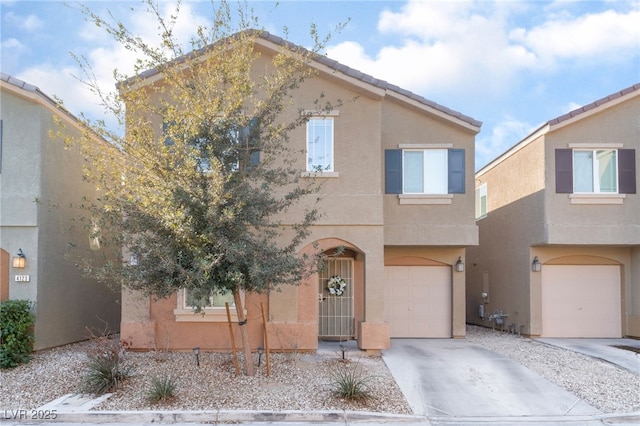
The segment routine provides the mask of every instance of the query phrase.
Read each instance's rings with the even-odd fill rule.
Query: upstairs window
[[[448,190],[448,168],[447,166],[448,158],[446,149],[429,149],[425,150],[407,150],[403,151],[403,194],[446,194]]]
[[[617,162],[617,150],[573,150],[573,193],[617,193],[618,189]]]
[[[487,215],[487,184],[485,183],[477,188],[476,187],[475,208],[475,215],[477,219],[483,217]]]
[[[465,149],[387,149],[385,153],[385,193],[389,194],[428,195],[465,193]]]
[[[556,165],[556,193],[583,194],[636,194],[636,186],[635,149],[556,149],[555,155]]]
[[[333,117],[311,117],[307,122],[307,131],[306,135],[307,141],[307,153],[306,172],[334,172],[334,121]]]

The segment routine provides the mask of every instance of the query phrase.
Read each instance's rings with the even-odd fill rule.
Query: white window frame
[[[195,308],[187,305],[187,289],[180,289],[177,294],[177,308],[173,311],[177,322],[227,322],[228,319],[225,306],[203,306],[201,312],[196,312]],[[232,322],[238,322],[237,312],[235,306],[230,304],[230,314]],[[240,291],[240,296],[244,307],[244,292]],[[214,295],[212,295],[210,301],[212,305]],[[246,308],[244,312],[246,316]]]
[[[402,157],[403,189],[403,194],[412,195],[412,194],[427,195],[448,195],[448,149],[444,148],[430,148],[428,149],[403,149]],[[405,154],[411,152],[422,152],[422,192],[407,191],[407,184],[409,180],[406,175],[407,171],[407,167],[406,162],[407,158]],[[440,164],[440,171],[427,165],[437,158],[430,158],[429,153],[433,154],[437,153],[441,155],[444,154],[438,161],[439,163],[443,161],[443,164]],[[436,190],[431,190],[434,186],[433,182],[435,182]],[[434,175],[439,173],[439,177]]]
[[[579,149],[574,148],[572,153],[573,169],[573,194],[618,194],[619,189],[618,172],[618,150],[609,148]],[[602,191],[600,187],[600,181],[599,177],[600,167],[600,163],[597,159],[599,152],[613,152],[615,155],[615,169],[614,173],[615,181],[615,191]],[[578,178],[576,174],[579,169],[576,164],[576,153],[580,152],[589,152],[592,154],[591,161],[591,179],[592,191],[579,191],[576,186]]]
[[[338,113],[329,113],[331,114],[316,115],[312,115],[308,120],[306,124],[306,172],[311,173],[333,173],[335,170],[335,126],[334,117]],[[312,142],[311,128],[310,124],[319,122],[322,121],[325,126],[330,128],[328,133],[329,141],[325,140],[324,145],[329,145],[328,150],[326,146],[324,148],[324,157],[330,157],[322,165],[316,164],[312,164],[313,159],[311,154],[315,154],[314,150],[310,149],[310,145]],[[327,131],[324,132],[326,135]]]
[[[475,209],[476,219],[482,218],[486,216],[488,208],[487,203],[487,184],[483,183],[478,187],[476,188],[475,205]]]

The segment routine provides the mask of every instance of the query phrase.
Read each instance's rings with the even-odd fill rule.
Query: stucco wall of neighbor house
[[[640,338],[640,247],[635,246],[631,250],[631,257],[628,280],[630,289],[626,301],[626,307],[628,310],[627,331],[627,335],[633,337]],[[625,279],[626,284],[627,279]]]
[[[393,194],[384,194],[384,209],[385,245],[469,246],[478,244],[478,232],[474,218],[475,193],[474,188],[474,153],[475,133],[414,108],[399,104],[397,101],[385,99],[382,109],[382,154],[385,149],[398,149],[402,145],[428,144],[437,147],[465,149],[465,194],[444,194],[443,196],[423,197],[421,201],[428,204],[412,205],[400,205],[400,196]],[[384,174],[379,188],[384,192]],[[380,170],[384,170],[384,163],[381,162]]]
[[[530,271],[533,258],[537,256],[544,268],[545,264],[608,264],[621,265],[621,320],[623,334],[638,335],[638,305],[640,282],[637,263],[640,199],[637,194],[628,194],[618,198],[623,204],[606,204],[598,202],[588,205],[572,204],[570,194],[555,194],[555,148],[582,147],[584,143],[593,148],[602,143],[636,150],[636,170],[640,170],[639,146],[640,142],[640,129],[633,125],[640,113],[640,97],[636,96],[630,101],[617,103],[610,108],[596,114],[588,113],[576,120],[570,119],[560,126],[543,128],[483,169],[476,176],[476,187],[487,183],[487,216],[478,220],[480,232],[480,246],[467,249],[467,322],[491,327],[488,316],[498,310],[509,314],[505,323],[513,323],[519,331],[532,335],[539,335],[542,331],[542,273]],[[485,318],[481,319],[478,314],[479,304],[484,306]]]
[[[452,316],[451,320],[452,328],[452,338],[458,338],[466,336],[466,328],[465,273],[455,271],[455,265],[459,257],[465,264],[466,269],[468,266],[464,248],[428,247],[429,246],[415,247],[409,247],[387,246],[384,252],[384,262],[386,266],[438,265],[451,265],[451,286]]]
[[[39,107],[34,103],[18,95],[12,87],[1,82],[0,108],[2,123],[2,169],[0,176],[0,246],[8,252],[11,259],[21,248],[27,259],[25,269],[14,269],[9,263],[9,299],[27,299],[35,302],[37,298],[39,263],[38,250],[38,209],[35,201],[40,195],[41,156],[40,147],[41,121],[33,118],[39,116]],[[15,275],[29,275],[29,282],[16,282]]]
[[[84,244],[88,251],[88,236],[67,234],[71,218],[77,213],[68,209],[69,203],[80,201],[82,182],[80,171],[81,156],[65,149],[62,141],[53,141],[48,132],[56,129],[52,116],[54,110],[43,94],[21,89],[2,81],[3,158],[0,212],[2,229],[0,243],[13,257],[21,247],[27,259],[27,268],[19,270],[11,268],[9,296],[13,299],[28,299],[36,302],[35,349],[42,349],[88,338],[86,327],[104,328],[102,321],[108,322],[112,331],[119,331],[120,310],[118,293],[83,278],[72,262],[65,259],[68,243]],[[15,282],[15,274],[29,275],[30,282]],[[71,125],[69,131],[79,133]],[[68,116],[62,114],[63,120],[70,120]]]
[[[508,322],[517,326],[524,325],[524,332],[528,332],[530,327],[530,309],[531,297],[529,285],[532,258],[530,254],[530,245],[543,241],[544,229],[543,223],[544,215],[543,195],[544,181],[544,140],[540,138],[523,147],[504,160],[497,166],[484,171],[476,177],[476,188],[483,184],[487,184],[487,216],[478,220],[480,246],[467,248],[467,266],[466,270],[467,286],[467,322],[491,327],[496,325],[489,321],[489,315],[501,311],[509,315]],[[479,305],[484,307],[484,319],[479,316]],[[483,298],[482,293],[486,293],[488,297]]]
[[[555,149],[575,147],[575,144],[590,144],[590,148],[596,148],[600,144],[613,144],[618,148],[634,148],[636,152],[636,180],[640,174],[640,126],[637,125],[640,114],[640,95],[553,131],[547,135],[546,155],[549,160],[546,173],[547,185],[545,203],[547,207],[546,244],[567,244],[640,245],[640,196],[636,194],[625,194],[619,200],[621,204],[605,204],[594,199],[589,200],[595,204],[585,205],[572,204],[572,194],[555,194]]]
[[[104,253],[91,251],[89,243],[90,231],[81,227],[77,220],[81,212],[76,206],[81,202],[83,196],[93,200],[97,195],[92,185],[84,181],[82,175],[83,156],[79,151],[79,147],[67,148],[62,140],[51,138],[50,133],[59,130],[49,110],[41,109],[40,114],[42,129],[40,137],[42,157],[47,159],[42,163],[41,201],[38,205],[39,211],[39,250],[41,278],[38,285],[39,324],[36,328],[40,338],[39,347],[48,347],[85,339],[94,334],[106,332],[114,333],[120,331],[120,289],[114,284],[110,286],[87,277],[75,266],[78,261],[74,256],[94,258]],[[76,139],[81,136],[81,131],[68,121],[65,131]],[[77,253],[68,252],[70,242],[76,247]]]

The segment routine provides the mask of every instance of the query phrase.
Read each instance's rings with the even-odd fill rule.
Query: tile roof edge
[[[555,125],[580,115],[595,108],[605,105],[614,100],[638,91],[640,91],[640,82],[633,85],[608,95],[604,97],[554,118],[548,121],[547,124],[551,125]]]

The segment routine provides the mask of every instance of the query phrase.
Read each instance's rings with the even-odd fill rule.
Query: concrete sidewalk
[[[640,353],[629,350],[621,349],[615,346],[624,346],[636,348],[640,351],[640,340],[624,338],[616,339],[597,338],[599,339],[585,338],[534,338],[533,340],[550,345],[559,347],[600,359],[618,366],[634,373],[640,374]]]

